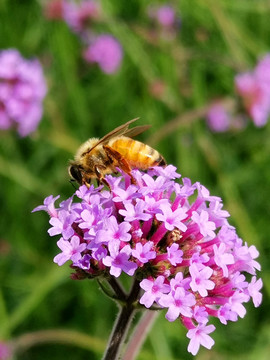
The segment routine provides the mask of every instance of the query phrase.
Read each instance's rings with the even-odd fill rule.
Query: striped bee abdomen
[[[132,138],[122,136],[116,139],[112,139],[108,144],[108,145],[121,154],[132,168],[137,168],[142,170],[146,170],[150,167],[157,165],[161,165],[162,166],[167,164],[164,159],[159,153],[159,152],[147,145],[139,141],[131,139]]]

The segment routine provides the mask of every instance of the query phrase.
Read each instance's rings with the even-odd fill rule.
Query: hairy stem
[[[108,282],[114,291],[117,297],[122,300],[126,299],[127,295],[121,284],[119,283],[115,277],[111,276],[110,277],[108,281]]]

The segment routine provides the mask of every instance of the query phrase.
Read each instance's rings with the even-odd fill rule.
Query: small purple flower
[[[0,51],[0,129],[7,129],[13,126],[15,126],[20,136],[24,137],[35,131],[41,119],[43,110],[42,106],[42,102],[46,94],[47,90],[42,68],[38,60],[25,60],[16,49],[9,49]]]
[[[214,289],[215,285],[215,283],[211,280],[209,280],[209,279],[213,273],[213,271],[210,267],[206,266],[202,268],[193,263],[190,267],[189,269],[191,276],[192,280],[190,284],[191,289],[195,292],[197,292],[198,291],[201,296],[204,297],[208,295],[208,290],[210,290]]]
[[[174,243],[169,247],[167,247],[168,259],[170,263],[174,266],[176,266],[182,262],[183,251],[179,249],[179,245],[175,243]]]
[[[106,256],[103,260],[103,264],[106,266],[110,266],[110,274],[116,277],[119,277],[122,271],[126,272],[128,275],[132,276],[137,268],[137,266],[134,262],[130,261],[129,261],[131,253],[131,249],[129,245],[124,246],[119,252],[119,250],[120,242],[114,241],[113,243],[109,243],[108,247],[109,247],[110,256]]]
[[[207,324],[208,322],[208,313],[204,307],[196,306],[195,306],[193,310],[193,316],[194,318],[198,324]]]
[[[251,296],[255,307],[258,307],[261,303],[262,299],[262,295],[260,292],[261,289],[263,285],[261,279],[258,279],[256,282],[256,278],[257,277],[253,276],[251,282],[248,286],[248,292],[250,296]]]
[[[161,209],[162,213],[157,213],[156,216],[157,220],[164,222],[165,228],[168,230],[172,231],[175,227],[182,231],[184,231],[187,229],[186,226],[182,220],[186,219],[186,214],[184,210],[181,208],[176,209],[178,210],[172,211],[171,207],[168,203],[166,204],[162,204],[160,207],[160,211]]]
[[[57,217],[52,217],[49,222],[52,226],[48,231],[51,237],[52,236],[62,234],[62,235],[65,241],[72,237],[74,233],[74,229],[72,228],[72,224],[76,218],[75,214],[68,214],[70,213],[64,210],[60,210]]]
[[[190,290],[190,284],[191,278],[189,277],[185,277],[184,279],[184,276],[182,272],[178,272],[175,276],[175,277],[170,280],[170,283],[171,291],[175,291],[178,287],[182,287],[186,290]]]
[[[57,243],[58,246],[62,251],[63,252],[55,256],[54,261],[56,263],[60,266],[62,266],[66,261],[71,260],[76,263],[77,262],[81,259],[81,252],[83,252],[86,248],[86,244],[84,243],[80,243],[80,240],[78,236],[73,236],[70,241],[62,239],[60,239]]]
[[[51,217],[57,217],[58,215],[58,213],[56,209],[55,208],[54,204],[57,199],[60,198],[60,195],[59,195],[55,197],[54,198],[51,194],[50,196],[46,197],[44,201],[44,205],[41,205],[33,209],[32,212],[40,211],[43,210],[47,212],[50,216]]]
[[[145,305],[146,308],[150,308],[153,304],[155,301],[159,301],[162,296],[170,291],[170,287],[169,285],[164,283],[165,279],[163,276],[158,276],[155,280],[149,279],[145,279],[141,281],[140,286],[145,292],[143,296],[141,297],[140,302],[141,304]]]
[[[192,318],[192,306],[196,304],[195,296],[191,293],[186,291],[183,287],[178,287],[172,292],[167,295],[162,296],[160,300],[158,301],[161,306],[168,308],[165,318],[169,321],[174,321],[178,318],[180,314],[186,317]]]
[[[107,230],[105,230],[104,235],[103,233],[105,239],[104,240],[110,242],[108,241],[113,241],[113,239],[125,242],[129,242],[131,238],[131,233],[130,235],[129,231],[131,227],[130,223],[126,222],[121,222],[123,223],[119,224],[114,216],[112,216],[108,219],[107,224]]]
[[[231,311],[231,307],[228,303],[223,306],[222,306],[218,309],[217,316],[222,324],[226,325],[228,321],[237,321],[237,315],[235,312]]]
[[[146,209],[145,202],[139,199],[135,202],[137,203],[134,206],[132,203],[124,202],[125,210],[119,210],[119,213],[123,216],[124,216],[125,221],[143,220],[146,221],[150,219],[152,215],[145,213],[145,207]]]
[[[156,252],[152,250],[154,244],[152,244],[154,243],[150,241],[142,245],[141,243],[137,243],[135,247],[136,248],[132,250],[132,256],[138,259],[140,262],[145,263],[149,262],[149,260],[156,258]]]
[[[108,34],[102,34],[104,35],[99,35],[96,39],[92,41],[84,53],[84,58],[87,62],[92,63],[97,63],[103,72],[107,74],[112,74],[116,72],[119,68],[122,62],[123,52],[122,47],[117,39],[112,36]]]
[[[215,234],[214,230],[216,229],[215,223],[211,221],[207,220],[209,219],[209,215],[207,211],[203,210],[202,210],[200,214],[197,212],[193,212],[191,217],[194,222],[199,226],[200,233],[205,237],[209,237],[210,239],[214,238],[216,234]]]
[[[80,268],[84,270],[88,270],[89,271],[91,265],[90,260],[91,262],[91,256],[89,254],[85,254],[82,258],[79,259],[77,263],[75,261],[73,264],[74,266],[78,266]]]
[[[224,243],[221,243],[219,247],[219,249],[215,243],[213,247],[214,253],[214,258],[216,265],[222,268],[224,277],[227,277],[228,275],[228,270],[227,265],[232,264],[235,262],[233,255],[228,253],[226,249],[226,247]]]
[[[197,327],[193,328],[188,331],[187,336],[190,340],[190,342],[188,346],[188,350],[192,355],[196,355],[199,349],[200,345],[201,345],[209,349],[214,345],[214,341],[208,334],[212,333],[215,329],[215,325],[210,325],[206,326],[205,324],[199,324]]]
[[[245,302],[249,301],[249,297],[248,295],[244,293],[239,291],[235,291],[231,297],[229,298],[229,302],[231,309],[231,311],[235,312],[236,314],[242,318],[245,316],[246,312],[246,310],[244,306],[243,307],[243,302]]]

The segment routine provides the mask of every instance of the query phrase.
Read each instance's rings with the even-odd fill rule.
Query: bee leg
[[[82,183],[81,185],[85,185],[88,189],[90,188],[90,184],[85,178],[84,180],[83,178]]]
[[[110,188],[109,184],[108,183],[105,179],[103,175],[102,174],[101,166],[97,166],[93,167],[95,168],[95,173],[97,177],[97,182],[98,186],[102,184],[104,184],[108,186]],[[102,167],[102,169],[106,169],[106,167]]]
[[[131,169],[132,170],[130,166],[123,156],[121,154],[110,147],[106,145],[104,145],[103,148],[106,153],[108,157],[112,162],[114,166],[118,167],[131,177],[131,180],[132,184],[136,184],[136,180],[134,178],[131,173]]]

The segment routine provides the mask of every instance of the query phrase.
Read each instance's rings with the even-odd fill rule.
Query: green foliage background
[[[117,312],[116,306],[102,294],[94,281],[73,281],[69,279],[70,270],[67,264],[61,269],[51,261],[57,252],[56,240],[47,236],[48,216],[44,213],[31,214],[32,209],[43,202],[44,196],[60,194],[62,199],[70,197],[74,190],[68,182],[67,165],[78,145],[89,137],[103,135],[115,127],[135,117],[140,117],[139,124],[149,123],[153,127],[140,138],[153,145],[164,155],[168,162],[176,165],[183,176],[202,183],[214,194],[222,197],[240,236],[250,245],[255,243],[261,254],[260,259],[264,284],[262,307],[255,309],[248,303],[246,318],[225,326],[215,322],[217,329],[213,336],[216,343],[211,352],[202,348],[195,359],[267,359],[270,346],[269,280],[270,222],[270,123],[259,129],[250,121],[243,131],[214,135],[206,126],[203,115],[211,100],[217,97],[234,96],[233,83],[235,74],[252,68],[259,57],[270,51],[269,0],[182,0],[173,2],[183,23],[175,41],[149,40],[148,31],[152,29],[146,14],[147,0],[101,0],[106,20],[95,28],[100,32],[114,33],[124,47],[124,61],[118,74],[109,76],[83,62],[81,55],[82,48],[79,39],[62,21],[47,21],[43,14],[41,2],[32,0],[1,0],[0,5],[0,49],[18,48],[25,57],[38,56],[43,65],[49,90],[44,105],[44,116],[37,132],[30,137],[21,139],[12,131],[0,133],[0,337],[5,340],[16,340],[22,346],[15,358],[20,360],[45,359],[100,359]],[[187,352],[186,330],[178,322],[168,323],[161,312],[137,359],[169,360],[192,359]],[[153,96],[150,87],[161,80],[166,86],[161,96]]]

